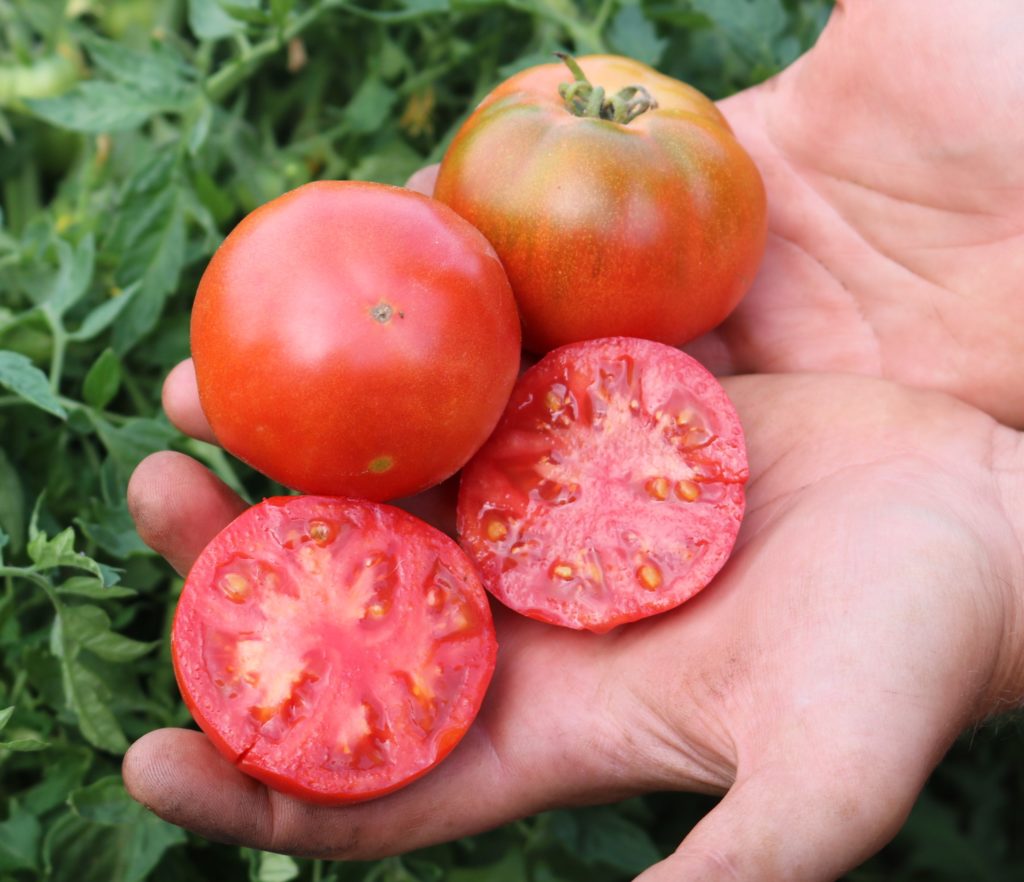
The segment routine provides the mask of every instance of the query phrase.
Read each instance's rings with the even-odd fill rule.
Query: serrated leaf
[[[35,116],[58,127],[78,132],[95,134],[128,130],[138,127],[156,114],[183,110],[184,95],[169,95],[163,96],[148,94],[124,83],[95,80],[80,83],[61,95],[53,98],[29,100],[26,104]]]
[[[67,580],[57,587],[56,591],[58,595],[72,596],[98,600],[109,600],[125,598],[135,596],[138,592],[130,588],[114,585],[106,587],[102,579],[89,576],[76,576]]]
[[[57,272],[45,302],[57,316],[61,316],[85,295],[93,278],[95,255],[95,244],[92,236],[88,235],[75,247],[63,239],[58,239],[56,243],[59,263]]]
[[[64,637],[105,660],[115,663],[125,663],[136,659],[148,653],[156,646],[158,642],[140,642],[117,633],[110,630],[111,622],[105,611],[98,607],[90,605],[65,606],[61,611]]]
[[[96,359],[85,376],[83,384],[83,394],[85,402],[94,408],[101,410],[105,408],[116,395],[120,388],[121,376],[121,362],[116,353],[108,347]]]
[[[117,425],[97,415],[92,415],[91,419],[97,434],[123,475],[130,473],[141,460],[150,454],[168,447],[177,436],[177,432],[165,421],[152,418],[134,418]]]
[[[97,505],[89,509],[88,516],[74,519],[76,524],[87,538],[108,553],[118,558],[123,559],[140,554],[149,555],[151,551],[140,538],[126,505]],[[122,485],[127,471],[118,465],[113,471]]]
[[[16,395],[44,411],[65,420],[68,414],[50,388],[47,376],[33,364],[25,355],[5,350],[0,350],[0,384]]]
[[[140,806],[124,806],[124,819],[118,823],[97,822],[71,812],[61,817],[50,827],[43,841],[42,853],[47,882],[140,882],[149,877],[167,850],[186,841],[186,832],[161,820]]]
[[[136,48],[91,34],[83,41],[95,66],[113,79],[123,82],[144,93],[166,96],[170,94],[177,94],[189,88],[195,72],[174,49],[164,42],[154,40],[144,49]]]
[[[164,151],[155,155],[138,168],[125,187],[118,207],[117,220],[104,244],[104,250],[120,255],[116,279],[122,287],[137,285],[138,291],[122,313],[113,333],[113,347],[122,355],[155,326],[168,294],[176,288],[186,255],[186,231],[184,203],[180,188],[187,184],[180,172],[180,159],[175,151]]]
[[[91,822],[108,825],[116,825],[132,823],[139,817],[139,805],[128,795],[120,776],[107,776],[85,787],[80,788],[69,794],[68,804],[72,811],[80,817]]]
[[[21,798],[24,805],[28,810],[38,815],[44,814],[66,801],[69,791],[81,783],[92,762],[94,754],[91,749],[83,745],[53,746],[46,758],[46,774],[43,780],[23,793]]]
[[[668,43],[666,38],[659,37],[653,23],[647,19],[639,5],[624,5],[612,20],[608,35],[609,42],[618,53],[653,66],[660,62]]]
[[[70,340],[78,342],[84,342],[92,339],[109,327],[129,304],[141,286],[139,282],[128,286],[118,294],[104,301],[90,312],[82,322],[78,329],[68,334]]]
[[[79,728],[84,738],[95,747],[116,754],[124,753],[128,746],[124,733],[110,706],[112,697],[110,691],[99,676],[78,659],[61,658],[61,663],[64,674],[65,688],[69,706],[76,715]]]
[[[736,42],[762,45],[770,41],[785,29],[787,22],[786,12],[780,0],[690,0],[690,5],[724,31]]]
[[[30,529],[30,538],[27,549],[28,555],[39,570],[47,570],[59,567],[69,567],[86,571],[100,577],[102,572],[98,563],[86,555],[74,549],[75,533],[73,528],[68,527],[52,538],[47,537],[45,533]]]

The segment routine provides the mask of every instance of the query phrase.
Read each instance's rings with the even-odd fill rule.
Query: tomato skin
[[[453,475],[485,440],[500,415],[517,373],[520,353],[519,321],[508,281],[496,255],[480,233],[444,205],[414,192],[378,184],[326,181],[305,185],[254,210],[232,231],[210,261],[200,283],[191,319],[191,341],[202,408],[219,442],[233,454],[284,485],[306,492],[384,500],[414,493]]]
[[[514,75],[486,97],[456,135],[441,164],[435,194],[481,230],[502,258],[520,307],[525,346],[538,353],[574,341],[617,335],[643,337],[679,346],[714,327],[731,312],[753,281],[766,241],[766,200],[761,175],[713,103],[699,92],[640,63],[616,56],[589,56],[578,60],[591,83],[605,87],[608,94],[635,83],[647,87],[659,105],[626,124],[574,116],[565,107],[557,86],[573,78],[562,64],[541,65]]]
[[[690,356],[670,346],[642,339],[609,338],[570,344],[550,352],[521,376],[496,431],[463,471],[456,516],[460,542],[477,565],[486,588],[505,605],[539,621],[598,633],[678,606],[708,585],[730,556],[744,512],[744,485],[749,475],[742,430],[734,408],[716,379]]]
[[[268,499],[244,512],[209,544],[190,571],[177,606],[172,632],[172,658],[180,691],[195,720],[224,756],[246,773],[284,793],[322,804],[342,804],[378,797],[409,784],[438,764],[456,745],[475,718],[494,669],[497,648],[488,600],[470,561],[449,537],[395,507],[354,499],[296,496]]]

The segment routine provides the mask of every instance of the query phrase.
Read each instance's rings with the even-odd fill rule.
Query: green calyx
[[[559,85],[559,93],[565,104],[566,109],[574,115],[583,118],[602,119],[626,125],[644,113],[657,107],[657,102],[645,87],[638,85],[628,86],[608,97],[603,87],[592,85],[574,58],[565,53],[559,52],[555,55],[565,63],[574,76],[574,82]]]

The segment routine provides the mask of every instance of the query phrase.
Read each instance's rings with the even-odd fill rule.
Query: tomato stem
[[[647,89],[640,85],[628,86],[607,98],[605,89],[591,83],[576,60],[566,53],[556,52],[556,56],[566,64],[574,78],[573,82],[559,84],[559,92],[568,111],[581,118],[602,119],[626,125],[642,114],[657,107],[657,102]]]

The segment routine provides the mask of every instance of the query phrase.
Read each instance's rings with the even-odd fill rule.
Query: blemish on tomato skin
[[[382,474],[387,472],[394,467],[394,457],[385,454],[374,458],[367,464],[367,471],[373,474]]]

